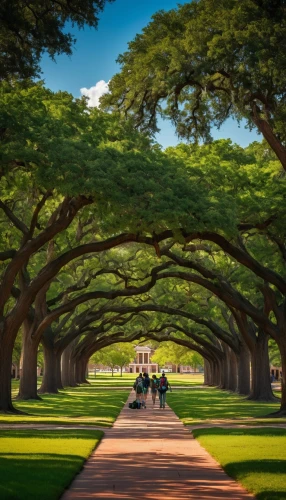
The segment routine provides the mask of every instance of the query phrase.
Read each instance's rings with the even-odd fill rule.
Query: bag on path
[[[132,401],[134,402],[129,403],[129,408],[132,409],[137,409],[137,400]]]

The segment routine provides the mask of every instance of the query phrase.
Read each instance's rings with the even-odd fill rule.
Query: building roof
[[[136,346],[135,348],[136,352],[151,352],[152,349],[146,346]]]

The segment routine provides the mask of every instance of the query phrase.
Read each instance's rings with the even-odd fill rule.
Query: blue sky
[[[104,12],[100,14],[100,19],[97,30],[86,28],[80,31],[74,28],[70,30],[77,39],[72,56],[61,55],[56,58],[56,64],[46,54],[42,60],[41,65],[46,86],[54,91],[65,90],[77,97],[81,95],[80,88],[91,89],[100,81],[108,82],[113,75],[120,69],[116,62],[117,56],[128,48],[128,44],[148,23],[155,12],[159,10],[168,10],[176,7],[178,2],[174,0],[115,0],[115,2],[106,5]],[[262,139],[254,131],[250,132],[244,128],[243,123],[240,127],[232,120],[228,120],[219,131],[213,130],[213,138],[231,138],[233,142],[246,146],[252,141]],[[161,133],[157,135],[157,141],[165,147],[179,143],[172,126],[168,121],[160,122]],[[188,2],[180,0],[180,5]]]

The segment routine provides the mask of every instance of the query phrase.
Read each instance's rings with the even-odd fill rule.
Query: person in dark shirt
[[[142,407],[146,408],[146,403],[149,390],[150,384],[150,379],[148,373],[143,373],[143,392],[142,403]]]

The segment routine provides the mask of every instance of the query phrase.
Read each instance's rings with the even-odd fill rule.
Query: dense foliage
[[[98,23],[98,14],[104,7],[107,0],[63,0],[55,2],[51,0],[45,0],[40,2],[36,0],[2,0],[0,7],[1,34],[0,41],[0,79],[10,79],[12,75],[23,79],[35,76],[40,72],[39,62],[41,55],[45,51],[53,58],[58,54],[64,53],[71,54],[75,40],[72,34],[67,31],[67,22],[82,29],[85,25],[96,28]]]
[[[244,118],[249,128],[257,127],[286,169],[285,88],[285,48],[286,32],[285,1],[231,0],[197,0],[180,6],[176,9],[167,12],[159,11],[148,26],[129,43],[129,50],[117,58],[122,71],[113,77],[109,85],[111,93],[104,96],[103,103],[109,109],[118,110],[123,114],[131,114],[139,127],[154,131],[158,129],[157,120],[160,115],[172,120],[180,136],[189,139],[210,141],[212,127],[219,127],[230,116],[240,121]]]

